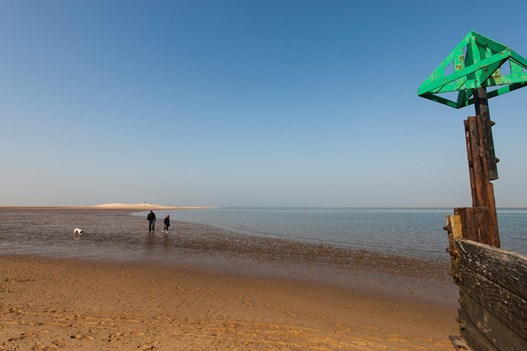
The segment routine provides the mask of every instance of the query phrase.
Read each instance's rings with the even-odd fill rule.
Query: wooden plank
[[[478,274],[464,266],[460,265],[459,272],[461,279],[458,283],[463,292],[469,295],[489,312],[510,328],[522,338],[527,340],[527,301],[488,279]]]
[[[493,141],[492,128],[493,123],[491,122],[490,113],[488,105],[488,99],[486,89],[485,87],[480,87],[474,91],[474,103],[476,115],[480,115],[483,126],[483,137],[485,141],[486,148],[486,155],[488,167],[489,180],[494,180],[498,179],[497,160],[495,156],[495,150]]]
[[[473,207],[484,206],[486,197],[485,190],[485,184],[484,180],[487,179],[484,168],[481,162],[481,155],[480,151],[481,147],[478,136],[477,116],[472,116],[465,119],[466,140],[467,154],[469,166],[470,179],[472,195],[472,203]]]
[[[460,217],[461,229],[463,238],[479,242],[479,238],[477,228],[475,224],[474,217],[472,214],[472,208],[454,208],[454,213]]]
[[[461,229],[463,238],[471,240],[478,242],[488,243],[488,240],[486,240],[489,236],[488,232],[489,226],[489,215],[488,208],[480,206],[481,207],[461,208],[455,208],[454,213],[460,216]]]
[[[488,210],[488,224],[485,226],[477,226],[480,231],[480,237],[478,241],[492,246],[499,247],[500,243],[497,217],[494,193],[493,185],[490,181],[487,156],[487,148],[485,136],[485,123],[480,116],[470,116],[465,121],[466,142],[472,198],[472,204],[474,208],[479,207],[486,207]]]
[[[482,194],[484,198],[482,203],[478,205],[487,207],[488,211],[486,230],[481,232],[480,242],[493,246],[498,247],[500,246],[496,206],[493,185],[491,182],[492,179],[497,179],[497,167],[495,178],[492,177],[490,173],[489,160],[489,147],[488,142],[492,142],[492,157],[495,158],[494,153],[494,148],[492,139],[492,135],[490,127],[490,116],[485,117],[480,115],[476,117],[476,121],[480,148],[479,153],[479,158],[483,172],[482,173],[483,178],[480,181],[485,190]]]
[[[469,322],[477,328],[481,334],[485,336],[493,346],[499,350],[516,351],[527,351],[527,340],[523,339],[506,325],[490,313],[481,305],[468,295],[462,291],[460,291],[461,301],[462,307],[459,312],[460,321]]]
[[[508,350],[500,350],[493,346],[491,342],[470,322],[466,322],[462,328],[460,328],[460,332],[462,337],[473,350],[478,351],[510,351]]]
[[[466,145],[467,159],[469,168],[470,188],[471,186],[472,203],[473,207],[476,202],[477,192],[475,186],[476,183],[475,176],[473,169],[474,169],[475,165],[474,166],[475,161],[474,157],[475,153],[472,148],[477,148],[477,146],[473,140],[474,138],[471,137],[476,130],[474,126],[476,124],[471,122],[472,117],[468,117],[464,122]]]
[[[448,273],[457,279],[457,269],[459,261],[459,252],[456,246],[456,240],[462,238],[462,233],[461,218],[458,214],[454,213],[454,215],[450,215],[446,217],[446,225],[444,228],[448,233],[448,238],[449,246],[447,250],[450,254],[451,258],[451,271]]]
[[[471,270],[481,275],[517,295],[527,301],[527,257],[516,253],[510,252],[468,240],[456,240],[456,248],[457,252],[462,253],[459,258],[459,265],[465,266]],[[527,305],[523,307],[527,310]]]
[[[489,245],[495,246],[495,242],[494,237],[492,233],[492,212],[489,207],[475,207],[473,211],[474,220],[476,224],[479,238],[479,242]],[[496,213],[493,214],[496,216]],[[492,186],[492,184],[489,185]]]

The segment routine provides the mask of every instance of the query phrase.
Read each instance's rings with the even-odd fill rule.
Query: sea
[[[447,233],[443,228],[446,224],[446,216],[453,213],[453,209],[435,208],[292,208],[254,208],[234,207],[178,211],[160,211],[158,218],[170,214],[172,219],[190,222],[206,224],[247,235],[292,240],[302,242],[319,243],[350,248],[370,250],[383,253],[420,258],[432,258],[443,257],[448,243]],[[527,255],[527,209],[501,209],[497,211],[500,231],[501,248]],[[146,212],[135,214],[146,216]]]
[[[155,211],[158,219],[155,235],[149,235],[146,219],[147,212],[137,212],[33,210],[0,211],[0,254],[32,254],[54,257],[111,258],[130,259],[152,256],[162,259],[169,257],[190,257],[203,251],[202,246],[208,247],[212,253],[214,246],[226,248],[225,242],[238,243],[239,247],[230,249],[231,251],[244,250],[244,246],[254,247],[265,241],[266,247],[273,247],[273,242],[290,242],[302,245],[317,245],[336,249],[361,250],[387,255],[410,257],[420,259],[449,259],[446,250],[448,243],[447,233],[443,228],[446,223],[446,216],[452,213],[452,209],[424,208],[413,209],[386,208],[253,208],[238,207],[163,211]],[[498,209],[498,216],[502,249],[527,255],[527,209]],[[162,235],[162,219],[167,215],[171,216],[172,225],[168,234]],[[76,226],[86,231],[83,237],[72,236],[73,230]],[[220,243],[218,238],[231,235],[231,239],[226,239]]]

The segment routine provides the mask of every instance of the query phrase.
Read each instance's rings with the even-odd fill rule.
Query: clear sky
[[[463,120],[474,113],[473,106],[457,110],[417,97],[417,87],[471,29],[498,41],[527,58],[527,0],[514,0],[501,4],[495,1],[312,1],[262,0],[108,1],[0,0],[0,205],[89,205],[112,202],[145,202],[172,205],[249,206],[430,206],[459,207],[471,205]],[[491,118],[497,123],[493,130],[500,179],[494,182],[497,206],[527,206],[526,174],[527,87],[490,100]]]

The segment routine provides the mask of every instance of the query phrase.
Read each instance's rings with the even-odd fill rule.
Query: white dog
[[[84,233],[85,232],[81,229],[77,228],[75,228],[73,232],[73,235],[76,236],[82,236]]]

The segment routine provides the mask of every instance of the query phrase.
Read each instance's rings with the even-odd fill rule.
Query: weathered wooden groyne
[[[447,218],[447,227],[449,234],[449,251],[451,255],[452,267],[451,273],[459,289],[460,296],[459,301],[458,320],[461,337],[455,336],[450,337],[457,350],[490,351],[527,351],[527,257],[507,251],[469,239],[478,236],[477,232],[470,231],[470,226],[463,222],[463,211],[456,209],[453,215]]]
[[[527,86],[527,60],[506,46],[475,32],[469,32],[465,37],[423,83],[419,88],[417,95],[456,108],[474,104],[476,115],[467,118],[464,123],[472,200],[472,207],[455,209],[454,214],[447,217],[447,224],[444,229],[448,231],[449,245],[447,251],[451,254],[452,267],[451,274],[459,287],[460,305],[458,316],[460,335],[450,337],[456,350],[477,351],[527,351],[527,257],[511,252],[501,250],[496,207],[492,181],[498,179],[497,164],[499,160],[495,157],[492,127],[487,99]],[[457,101],[452,101],[437,94],[458,92]],[[488,92],[487,87],[502,86]],[[507,69],[503,73],[499,70],[505,64]]]

